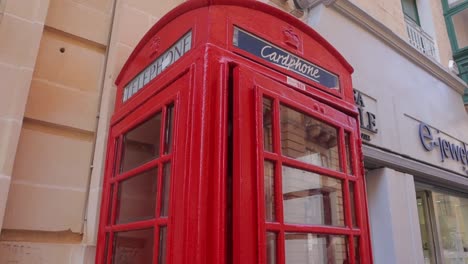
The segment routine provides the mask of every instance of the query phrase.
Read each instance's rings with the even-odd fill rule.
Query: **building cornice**
[[[429,58],[414,48],[408,43],[384,25],[365,12],[357,6],[348,0],[339,0],[334,2],[329,6],[361,26],[371,33],[379,38],[395,50],[449,86],[461,95],[463,95],[467,85],[464,81],[454,74],[449,72],[439,63]]]

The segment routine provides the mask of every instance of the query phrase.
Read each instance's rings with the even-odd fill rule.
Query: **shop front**
[[[116,82],[118,87],[115,110],[110,127],[96,263],[281,263],[293,264],[316,263],[372,263],[359,123],[359,110],[355,107],[351,78],[352,68],[332,46],[308,26],[273,7],[254,1],[188,1],[165,16],[146,34],[129,58]]]

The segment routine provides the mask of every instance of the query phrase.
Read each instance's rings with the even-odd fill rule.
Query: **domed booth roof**
[[[118,109],[127,98],[123,98],[124,94],[124,86],[128,86],[131,81],[149,65],[166,52],[181,39],[183,35],[189,32],[191,38],[190,49],[184,56],[210,45],[214,45],[252,59],[270,68],[281,71],[317,88],[325,93],[319,93],[321,97],[328,99],[338,107],[343,107],[354,112],[352,87],[351,82],[352,67],[336,49],[313,29],[296,18],[276,8],[258,1],[246,0],[192,0],[184,3],[172,10],[156,23],[143,37],[129,57],[115,82],[121,90],[118,94],[116,106]],[[251,42],[253,38],[247,39],[243,46],[238,47],[232,38],[238,32],[245,36],[251,36],[257,39],[257,43]],[[249,50],[248,45],[269,45],[274,47],[261,54],[259,47]],[[322,82],[332,82],[331,86]],[[290,54],[289,61],[284,58]],[[342,99],[340,103],[333,98]]]

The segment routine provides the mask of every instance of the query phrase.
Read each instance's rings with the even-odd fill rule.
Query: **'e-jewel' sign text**
[[[468,175],[468,170],[466,166],[468,165],[468,151],[465,143],[458,144],[452,143],[440,137],[434,138],[431,128],[425,123],[420,123],[419,128],[419,135],[421,142],[426,151],[431,151],[437,147],[440,151],[441,161],[443,162],[447,159],[451,159],[455,161],[459,162],[463,165],[463,169]]]

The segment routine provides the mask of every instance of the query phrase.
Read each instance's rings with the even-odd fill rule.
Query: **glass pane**
[[[168,216],[169,207],[170,187],[171,166],[169,162],[164,165],[163,171],[162,188],[163,186],[161,198],[162,199],[161,206],[161,216],[166,217]]]
[[[159,241],[159,249],[158,264],[164,264],[166,263],[166,259],[167,237],[167,227],[165,226],[161,227],[160,226]]]
[[[112,220],[112,215],[113,211],[112,211],[114,196],[114,191],[115,185],[113,184],[111,184],[110,189],[109,204],[109,208],[107,218],[107,224],[111,224]]]
[[[361,263],[360,258],[360,247],[359,243],[360,241],[359,237],[355,237],[353,238],[354,240],[354,252],[355,260],[355,264],[359,264]]]
[[[450,8],[455,7],[455,6],[464,2],[468,0],[448,0],[449,9]]]
[[[352,165],[351,161],[352,159],[351,155],[350,142],[350,135],[347,131],[345,134],[345,143],[346,165],[347,173],[351,175],[353,175],[354,174]]]
[[[275,187],[274,180],[275,180],[274,173],[274,163],[267,161],[265,161],[264,166],[264,184],[265,206],[265,215],[266,221],[273,222],[276,220],[275,209],[275,198],[274,185]]]
[[[454,27],[456,38],[458,45],[459,50],[468,46],[468,8],[465,8],[465,9],[459,12],[452,16],[452,19]]]
[[[402,0],[402,5],[403,13],[412,20],[419,25],[418,12],[415,0]]]
[[[281,118],[281,137],[282,151],[283,155],[311,164],[328,168],[339,171],[341,171],[338,148],[337,133],[337,129],[316,119],[281,104],[280,112]]]
[[[269,264],[276,264],[276,243],[277,237],[276,233],[272,232],[267,232],[266,235],[266,263]]]
[[[273,152],[273,134],[272,130],[273,122],[273,113],[272,100],[267,98],[263,98],[263,132],[264,148],[266,151]]]
[[[171,105],[167,107],[166,118],[165,140],[165,154],[167,154],[171,152],[172,150],[173,127],[174,119],[174,105]]]
[[[435,213],[442,250],[442,258],[444,259],[444,263],[468,263],[468,199],[440,193],[433,193],[434,205]]]
[[[419,222],[421,234],[422,245],[424,260],[424,264],[431,264],[435,263],[435,259],[433,258],[432,247],[432,240],[431,227],[429,221],[428,223],[429,216],[426,211],[426,199],[424,198],[426,194],[423,192],[419,192],[417,195],[417,205]]]
[[[283,174],[282,180],[282,184],[284,212],[284,221],[290,223],[318,225],[323,225],[344,226],[344,221],[343,194],[342,187],[342,181],[337,179],[302,170],[289,167],[283,166],[282,170]]]
[[[153,255],[153,240],[154,234],[153,229],[145,229],[147,230],[142,230],[121,232],[115,233],[114,241],[114,245],[113,258],[112,263],[117,264],[148,264],[152,263]]]
[[[355,183],[351,181],[349,181],[349,187],[350,199],[350,203],[351,209],[350,207],[351,213],[352,225],[353,227],[357,227],[356,215],[355,202]]]
[[[158,114],[148,120],[134,129],[125,134],[123,145],[123,154],[121,164],[121,172],[125,172],[156,158],[159,157],[161,120],[161,113]]]
[[[154,218],[155,214],[155,210],[157,186],[157,167],[148,171],[144,172],[124,181],[119,184],[118,197],[117,223],[125,223],[149,219]]]
[[[109,249],[109,238],[110,234],[108,233],[106,233],[105,239],[104,254],[103,259],[105,260],[101,263],[107,264],[108,255]]]
[[[347,242],[345,236],[296,233],[285,233],[285,254],[286,264],[334,264],[349,263],[347,251]]]

